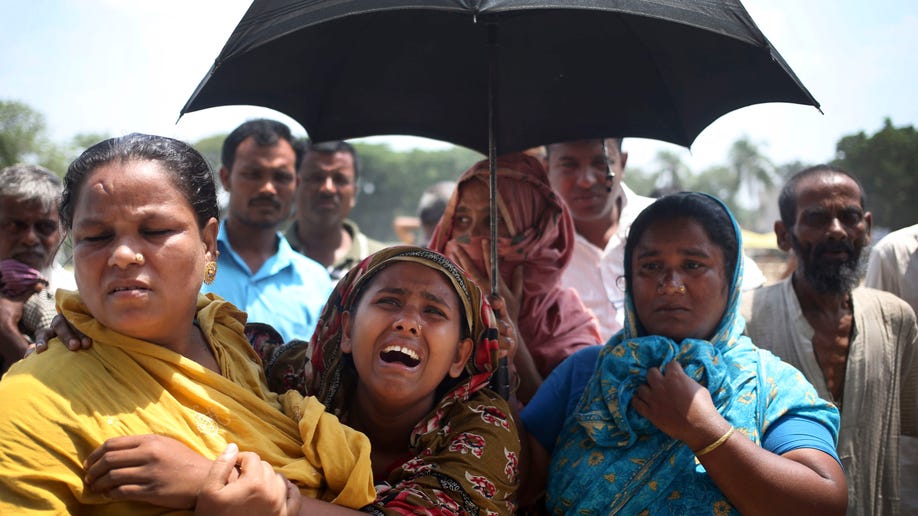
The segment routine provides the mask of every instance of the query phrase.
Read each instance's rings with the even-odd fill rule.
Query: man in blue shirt
[[[227,214],[220,226],[218,237],[218,271],[214,282],[203,287],[202,292],[214,292],[248,313],[248,322],[266,323],[275,328],[286,341],[297,339],[308,340],[314,330],[321,310],[332,288],[327,272],[316,262],[294,251],[279,230],[280,225],[290,216],[295,191],[299,180],[296,173],[299,157],[290,130],[285,124],[271,120],[259,119],[245,122],[234,130],[224,141],[221,157],[223,164],[219,172],[221,183],[230,196]]]

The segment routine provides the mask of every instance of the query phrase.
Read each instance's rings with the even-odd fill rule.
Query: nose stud
[[[686,292],[686,287],[683,285],[681,285],[677,290],[678,293],[681,294],[685,294]]]
[[[134,261],[140,265],[144,265],[145,261],[145,258],[142,253],[136,253],[134,257]]]

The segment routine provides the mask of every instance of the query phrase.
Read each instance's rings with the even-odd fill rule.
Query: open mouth
[[[399,363],[412,368],[420,364],[420,360],[418,355],[415,351],[403,346],[387,346],[380,354],[380,358],[387,363]]]

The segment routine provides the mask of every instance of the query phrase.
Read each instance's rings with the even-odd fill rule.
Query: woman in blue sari
[[[743,334],[744,320],[737,313],[742,272],[740,229],[726,207],[713,197],[696,193],[680,193],[660,199],[641,214],[633,224],[624,253],[627,311],[624,328],[603,346],[587,348],[570,357],[554,371],[521,415],[531,433],[534,458],[551,453],[546,505],[555,514],[845,514],[847,485],[834,449],[839,421],[837,409],[823,400],[797,370],[757,347]]]

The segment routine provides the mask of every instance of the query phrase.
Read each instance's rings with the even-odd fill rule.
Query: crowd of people
[[[654,199],[637,195],[623,182],[627,157],[620,138],[552,143],[541,157],[519,152],[498,158],[497,222],[491,220],[488,161],[473,164],[454,184],[439,185],[418,208],[426,231],[420,246],[388,245],[366,236],[348,217],[356,198],[360,157],[348,142],[301,142],[276,120],[249,120],[225,138],[218,177],[230,200],[220,221],[214,176],[202,155],[181,140],[135,133],[94,144],[72,163],[62,179],[40,167],[18,165],[0,170],[0,393],[0,513],[159,514],[177,510],[208,514],[777,514],[907,514],[918,501],[910,474],[918,463],[918,328],[915,317],[918,247],[914,226],[891,234],[870,250],[871,217],[863,188],[854,174],[825,165],[800,170],[783,185],[775,231],[780,247],[794,256],[797,266],[787,278],[771,286],[743,249],[742,234],[728,207],[710,195],[686,191]],[[73,272],[56,264],[55,253],[68,234],[73,244]],[[502,356],[510,363],[510,395],[498,395],[496,372]],[[494,271],[488,258],[492,223],[497,225],[499,266]]]

